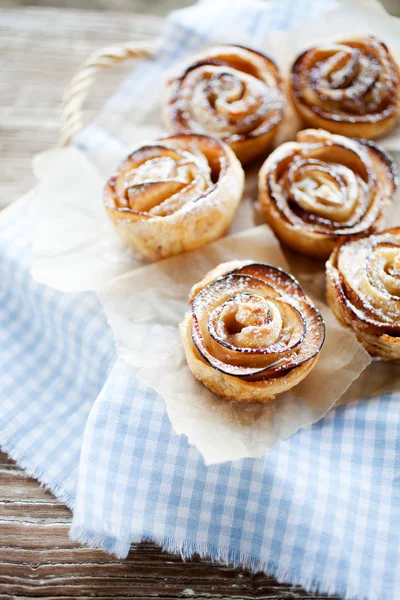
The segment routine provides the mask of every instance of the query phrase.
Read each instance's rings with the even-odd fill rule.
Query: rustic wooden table
[[[323,598],[285,584],[279,584],[272,578],[195,559],[184,563],[180,558],[164,553],[156,546],[148,543],[133,546],[128,558],[120,561],[97,550],[85,549],[67,538],[71,516],[70,511],[17,467],[6,455],[0,453],[0,598],[44,597],[51,598],[154,598],[261,598],[278,599]],[[5,205],[30,189],[34,183],[30,163],[32,155],[57,143],[59,128],[59,112],[62,93],[74,70],[89,53],[102,46],[134,38],[156,36],[160,29],[160,19],[153,17],[143,17],[114,13],[86,12],[71,10],[32,8],[0,11],[0,153],[1,159],[0,202]],[[116,86],[127,66],[123,65],[104,73],[96,84],[87,103],[86,118],[93,116],[108,95]]]

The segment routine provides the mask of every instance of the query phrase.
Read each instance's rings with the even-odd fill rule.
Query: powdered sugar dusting
[[[246,266],[247,274],[242,274],[239,268],[208,284],[193,298],[193,340],[200,354],[215,368],[230,375],[256,377],[264,379],[281,373],[280,377],[285,377],[285,370],[295,368],[313,357],[320,350],[324,337],[324,325],[319,314],[302,293],[293,295],[287,291],[295,285],[291,278],[283,272],[270,266],[258,264]],[[248,274],[254,269],[255,276]]]
[[[276,66],[268,59],[247,49],[233,46],[211,49],[194,59],[192,64],[185,69],[170,82],[169,88],[168,115],[173,128],[182,131],[190,131],[210,134],[229,143],[236,142],[249,135],[256,135],[268,131],[277,125],[282,118],[284,102],[280,79]]]
[[[397,105],[400,89],[399,73],[393,58],[384,44],[371,36],[350,39],[336,44],[325,44],[312,48],[296,61],[293,74],[293,82],[295,94],[299,101],[316,113],[335,122],[362,123],[376,123],[386,119],[398,110]]]
[[[352,295],[348,299],[351,303],[353,298],[358,298],[357,309],[364,317],[368,315],[378,322],[389,325],[400,325],[400,272],[398,268],[400,261],[400,230],[390,230],[375,235],[346,243],[341,249],[338,256],[337,267],[343,279],[346,296],[352,291]]]

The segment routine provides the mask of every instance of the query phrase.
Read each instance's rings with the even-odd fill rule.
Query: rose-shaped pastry
[[[195,132],[209,134],[228,143],[241,161],[245,162],[265,152],[271,145],[283,116],[285,100],[281,78],[277,65],[268,57],[260,53],[241,46],[231,45],[213,47],[197,56],[179,72],[171,76],[168,82],[164,118],[166,125],[170,131],[178,133]]]
[[[181,326],[181,338],[184,346],[189,367],[196,378],[217,395],[232,401],[258,401],[265,402],[296,385],[309,373],[316,363],[325,337],[324,323],[320,314],[304,293],[296,280],[284,271],[271,265],[244,261],[234,261],[220,265],[205,276],[203,280],[192,288],[190,296],[191,312],[187,313]]]
[[[172,136],[141,146],[129,155],[117,172],[106,184],[104,201],[106,210],[117,231],[129,247],[146,259],[155,260],[199,247],[223,235],[231,224],[242,195],[244,183],[244,173],[240,163],[230,148],[222,142],[206,136],[192,134]]]
[[[350,38],[337,43],[325,44],[311,48],[303,53],[296,59],[291,72],[291,91],[296,108],[307,125],[323,128],[331,132],[352,137],[375,139],[392,129],[399,117],[400,103],[400,75],[399,68],[385,44],[372,36]]]
[[[320,259],[328,258],[338,240],[345,236],[372,232],[382,225],[384,210],[391,200],[396,187],[396,171],[393,161],[384,150],[372,142],[364,140],[353,140],[320,130],[305,130],[297,134],[297,142],[284,143],[269,156],[259,173],[259,201],[266,219],[280,240],[293,249]]]
[[[400,227],[381,231],[367,237],[360,237],[346,240],[338,244],[326,265],[327,285],[327,300],[335,315],[339,321],[353,329],[357,338],[371,355],[391,360],[400,360]]]

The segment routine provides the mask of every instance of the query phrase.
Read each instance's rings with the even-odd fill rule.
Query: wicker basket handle
[[[150,42],[130,42],[120,45],[107,47],[93,53],[79,67],[65,91],[62,103],[60,146],[66,146],[70,143],[72,138],[82,129],[82,107],[91,86],[100,70],[114,64],[133,58],[149,58],[155,55],[154,43]]]

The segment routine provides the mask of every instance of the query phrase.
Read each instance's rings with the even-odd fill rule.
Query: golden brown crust
[[[290,89],[294,104],[303,120],[308,126],[322,128],[334,133],[346,136],[374,139],[382,136],[393,128],[399,118],[400,94],[400,73],[399,68],[385,44],[373,36],[360,36],[334,43],[329,43],[314,47],[302,53],[295,61],[291,70]]]
[[[357,338],[371,355],[390,360],[400,360],[400,227],[382,231],[367,237],[361,236],[343,241],[336,246],[326,266],[326,291],[327,301],[339,321],[353,330]]]
[[[243,164],[270,149],[283,117],[285,102],[282,79],[277,65],[268,56],[242,46],[232,45],[221,45],[209,49],[194,58],[177,73],[169,78],[167,88],[167,98],[164,111],[164,120],[168,129],[172,132],[181,133],[197,132],[206,133],[224,141],[231,147]]]
[[[217,395],[232,401],[256,402],[266,402],[296,385],[308,374],[315,364],[324,341],[325,329],[322,317],[306,296],[297,281],[282,270],[270,265],[248,261],[234,261],[220,265],[208,273],[203,280],[193,287],[190,294],[191,308],[180,327],[181,337],[189,367],[196,378]]]
[[[367,234],[380,228],[383,222],[384,211],[391,201],[397,184],[396,168],[390,156],[381,148],[372,142],[364,140],[353,140],[324,131],[310,129],[297,133],[297,142],[289,142],[278,147],[266,160],[259,173],[259,202],[266,220],[281,241],[294,250],[319,259],[327,259],[338,241],[347,235]]]
[[[224,235],[232,221],[243,193],[244,179],[243,169],[231,149],[225,144],[208,136],[191,134],[171,136],[140,147],[129,156],[106,185],[104,200],[106,210],[117,231],[127,245],[144,258],[153,261],[199,247]]]

